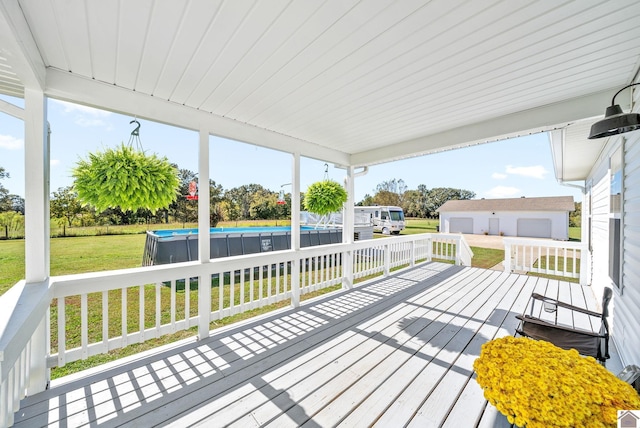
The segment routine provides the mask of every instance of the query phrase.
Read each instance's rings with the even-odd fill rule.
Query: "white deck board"
[[[505,418],[484,400],[481,389],[474,380],[473,365],[483,343],[496,337],[513,334],[517,321],[514,315],[522,313],[532,292],[569,298],[574,303],[593,304],[590,291],[579,285],[527,276],[439,263],[426,263],[359,286],[305,303],[300,308],[284,310],[214,332],[208,339],[183,343],[108,366],[104,371],[93,370],[86,376],[78,375],[42,393],[23,399],[15,426],[236,426],[240,427],[263,426],[286,427],[362,426],[481,427],[509,426]]]

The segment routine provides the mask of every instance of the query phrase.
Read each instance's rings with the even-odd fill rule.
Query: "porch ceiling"
[[[630,0],[531,1],[527,0],[339,1],[273,0],[267,2],[194,0],[175,2],[153,0],[96,2],[77,0],[1,0],[0,9],[0,93],[21,96],[25,87],[43,89],[47,95],[189,128],[207,127],[212,133],[342,164],[366,165],[512,136],[562,127],[579,119],[601,115],[614,91],[633,80],[640,59],[640,2]]]

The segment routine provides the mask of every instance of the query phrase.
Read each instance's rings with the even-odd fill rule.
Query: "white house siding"
[[[543,211],[527,212],[491,212],[449,211],[440,213],[440,218],[443,232],[456,232],[455,227],[456,223],[460,223],[458,219],[464,219],[467,224],[471,218],[473,225],[472,234],[480,234],[489,233],[489,219],[494,218],[499,218],[499,231],[505,236],[518,236],[518,219],[532,220],[547,219],[551,221],[551,238],[561,240],[568,240],[568,212],[547,212]],[[451,228],[452,220],[454,225],[453,229]]]
[[[591,282],[595,296],[601,296],[605,286],[614,287],[608,273],[609,259],[609,220],[611,216],[609,205],[609,197],[610,181],[608,163],[610,154],[614,151],[615,147],[609,147],[608,151],[604,152],[599,164],[595,169],[592,176],[587,180],[588,186],[587,190],[590,194],[591,202],[591,215],[592,277]]]
[[[622,143],[622,137],[612,138],[587,179],[587,191],[589,195],[584,201],[591,199],[592,281],[593,292],[597,296],[601,296],[605,286],[613,287],[614,293],[611,315],[612,334],[624,365],[640,363],[640,131],[624,134],[627,140],[625,144],[623,170],[623,218],[622,291],[615,287],[609,276],[609,221],[612,216],[610,212],[610,189],[609,158]],[[585,211],[583,219],[588,220],[589,213]],[[635,100],[637,106],[640,100]]]
[[[624,350],[623,361],[627,364],[640,364],[640,131],[629,135],[625,144],[624,187],[623,193],[624,199],[623,236],[623,258],[622,295],[618,297],[615,309],[614,316],[617,321],[614,325],[614,334],[622,340]]]

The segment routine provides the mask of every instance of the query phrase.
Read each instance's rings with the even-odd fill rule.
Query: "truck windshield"
[[[404,221],[404,215],[403,211],[390,211],[390,219],[393,221]]]

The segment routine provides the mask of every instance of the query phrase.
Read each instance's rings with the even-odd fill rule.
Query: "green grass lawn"
[[[569,240],[572,241],[581,241],[581,227],[569,227]]]
[[[405,223],[405,229],[400,233],[403,235],[407,235],[423,233],[435,233],[438,231],[436,229],[439,224],[439,220],[435,219],[407,219]]]
[[[119,269],[141,266],[146,235],[139,234],[133,235],[92,236],[68,238],[56,238],[51,240],[51,275],[59,275]],[[2,240],[0,244],[0,294],[4,294],[8,289],[24,277],[25,264],[24,255],[25,240]]]

